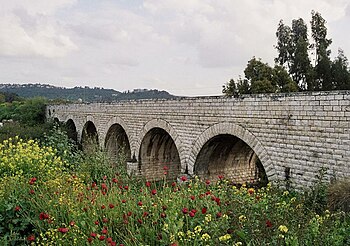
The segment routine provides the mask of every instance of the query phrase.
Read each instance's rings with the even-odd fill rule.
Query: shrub
[[[57,173],[61,171],[63,164],[62,160],[56,155],[56,151],[51,147],[40,147],[37,141],[32,140],[24,141],[18,137],[13,138],[9,138],[8,140],[4,140],[0,145],[0,178],[7,176],[21,176],[26,178],[39,177],[43,180],[47,180],[55,177]]]
[[[350,180],[338,180],[340,181],[336,181],[329,186],[328,193],[328,204],[330,208],[334,211],[339,210],[341,210],[345,212],[350,212]]]

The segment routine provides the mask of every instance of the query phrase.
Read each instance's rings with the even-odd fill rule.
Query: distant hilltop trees
[[[123,100],[146,99],[163,99],[174,98],[175,96],[170,94],[165,91],[161,91],[154,89],[151,90],[147,89],[135,89],[131,91],[120,92],[113,89],[106,89],[98,87],[91,88],[86,86],[84,87],[77,87],[71,88],[59,87],[47,84],[0,84],[0,90],[4,95],[8,95],[17,96],[25,98],[42,97],[52,100],[60,100],[72,102],[109,102]]]

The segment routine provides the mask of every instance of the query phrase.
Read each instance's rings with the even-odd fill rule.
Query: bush
[[[349,213],[350,211],[350,180],[339,180],[341,181],[336,181],[329,186],[328,193],[328,204],[331,209],[331,210],[335,211],[340,210]]]

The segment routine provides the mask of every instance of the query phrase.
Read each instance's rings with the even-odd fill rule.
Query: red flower
[[[221,211],[220,213],[219,211],[216,215],[217,218],[220,218],[222,215]]]
[[[30,194],[34,194],[35,192],[32,188],[29,192]]]
[[[223,175],[219,175],[218,177],[221,181],[224,177]]]
[[[92,232],[91,234],[90,232],[90,235],[91,237],[96,238],[97,234]]]
[[[206,185],[210,185],[210,180],[207,180],[205,181]]]
[[[104,218],[102,219],[103,223],[107,223],[108,221],[108,219],[106,218]]]
[[[195,196],[193,195],[191,195],[190,198],[191,200],[195,200]]]
[[[169,167],[165,166],[163,168],[164,172],[165,171],[169,170]]]
[[[217,205],[220,205],[221,201],[220,203],[220,198],[216,197],[215,198],[215,203],[216,201]]]
[[[139,201],[137,204],[138,206],[142,206],[143,205],[142,201]]]
[[[107,234],[108,232],[109,231],[105,228],[100,232],[103,234]]]
[[[195,215],[197,212],[197,210],[196,209],[192,209],[191,212],[193,212]]]
[[[152,195],[156,195],[157,193],[156,189],[153,189],[151,192]]]
[[[95,225],[99,225],[99,221],[97,219],[94,223]]]
[[[113,241],[111,237],[110,237],[105,240],[109,243],[113,243],[111,242]]]
[[[147,217],[149,214],[146,210],[143,214],[143,217]]]
[[[113,178],[112,181],[114,183],[118,183],[118,180],[115,178]]]
[[[202,212],[201,210],[202,214],[205,214],[207,212],[207,208],[203,207],[205,208],[202,208]]]
[[[69,228],[58,228],[58,231],[62,233],[67,233],[69,230]]]
[[[105,238],[104,234],[103,236],[102,234],[99,238],[100,241],[103,241]]]
[[[21,210],[21,207],[20,206],[16,206],[14,209],[16,212]]]
[[[103,184],[102,182],[101,187],[103,190],[107,190],[108,189],[106,184],[104,182]]]
[[[172,187],[174,187],[176,186],[176,182],[172,182],[171,186],[172,184]]]
[[[188,209],[187,208],[183,208],[182,210],[183,214],[187,214],[188,213]]]
[[[114,204],[109,204],[109,208],[111,209],[114,208]]]
[[[35,241],[35,238],[34,234],[32,234],[28,236],[27,239],[30,243],[31,242]]]
[[[35,177],[34,177],[29,180],[29,184],[32,185],[36,182],[37,178]]]
[[[90,243],[93,241],[93,240],[94,239],[90,237],[87,239],[89,244]]]
[[[182,180],[183,182],[187,181],[187,177],[186,176],[182,176],[181,178],[181,182]]]
[[[142,224],[142,220],[140,219],[137,220],[139,224]]]
[[[128,190],[129,188],[126,184],[124,187],[125,190]]]
[[[148,180],[146,183],[147,188],[148,187],[152,186],[151,185],[151,184]]]
[[[122,203],[126,203],[126,200],[124,199],[123,198]]]
[[[49,215],[43,212],[42,211],[39,215],[39,219],[42,220],[49,219]]]
[[[266,220],[266,227],[270,228],[271,226],[272,228],[272,222],[270,220]]]
[[[161,215],[161,218],[166,218],[166,214],[164,213],[159,214]]]
[[[94,181],[91,186],[93,188],[95,188],[96,187],[96,183]]]
[[[106,174],[103,178],[103,180],[106,180],[107,178]]]
[[[196,214],[191,211],[189,213],[190,218],[191,217],[194,217],[195,215]]]
[[[105,205],[103,205],[102,204],[101,209],[105,209]]]
[[[130,210],[127,214],[128,218],[129,217],[133,214],[132,213]]]
[[[70,226],[74,226],[75,224],[74,220],[73,222],[72,220],[70,223]]]

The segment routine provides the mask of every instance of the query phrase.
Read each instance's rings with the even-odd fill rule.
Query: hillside
[[[75,101],[81,100],[84,102],[109,102],[122,100],[139,99],[166,98],[172,98],[176,96],[174,96],[165,91],[152,90],[144,89],[136,89],[132,91],[124,92],[120,92],[113,89],[107,89],[96,87],[92,88],[88,87],[76,87],[72,88],[58,87],[46,84],[0,84],[0,91],[8,93],[12,93],[16,94],[21,97],[28,98],[40,96],[49,99],[60,99],[74,102]]]

